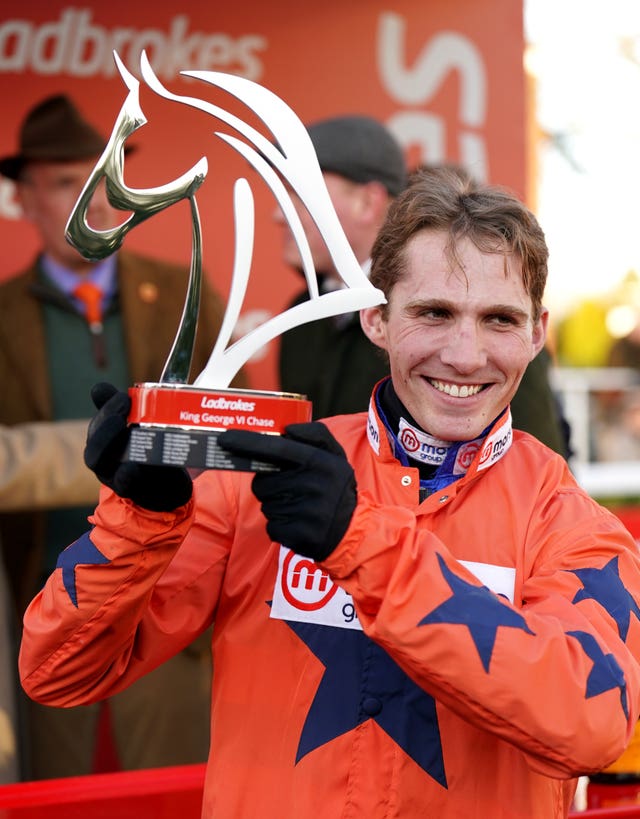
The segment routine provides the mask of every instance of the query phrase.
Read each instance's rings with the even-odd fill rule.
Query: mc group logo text
[[[506,453],[510,447],[512,442],[512,430],[510,426],[505,431],[499,430],[487,439],[480,456],[478,464],[478,471],[483,470],[502,458]]]
[[[333,582],[327,573],[313,561],[281,546],[279,557],[278,575],[276,581],[271,609],[271,618],[301,622],[308,622],[335,627],[361,629],[351,596]]]

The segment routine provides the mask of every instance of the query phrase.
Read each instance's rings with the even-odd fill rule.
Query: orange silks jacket
[[[93,519],[94,529],[63,552],[56,570],[27,612],[20,661],[23,685],[32,698],[54,705],[88,703],[113,694],[186,645],[214,622],[211,744],[202,815],[208,819],[275,819],[554,818],[567,816],[577,775],[597,771],[620,755],[633,732],[640,702],[640,563],[636,543],[618,520],[579,489],[563,460],[526,434],[512,430],[508,411],[496,423],[455,482],[419,502],[418,470],[397,461],[374,404],[368,413],[329,419],[326,423],[344,447],[357,475],[358,505],[342,542],[321,566],[270,541],[247,474],[211,470],[197,477],[193,501],[172,513],[150,513],[104,489]]]

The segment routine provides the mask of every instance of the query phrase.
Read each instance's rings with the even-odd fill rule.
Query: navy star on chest
[[[296,763],[313,750],[354,728],[369,719],[373,719],[426,773],[443,786],[447,786],[435,701],[409,678],[385,651],[359,630],[335,628],[316,624],[286,621],[288,625],[324,665],[325,670],[308,713],[301,735],[296,758]]]
[[[447,566],[443,558],[437,555],[442,573],[453,594],[422,619],[417,625],[425,625],[437,623],[464,625],[468,628],[482,662],[484,669],[488,672],[498,628],[503,627],[517,628],[529,634],[533,634],[523,617],[512,609],[500,602],[498,596],[493,594],[484,586],[478,586],[467,582],[453,573]]]
[[[90,539],[90,530],[59,554],[55,569],[62,568],[63,584],[74,606],[78,608],[75,572],[76,566],[81,564],[88,565],[104,564],[110,562],[97,548]]]
[[[623,584],[619,574],[618,555],[600,569],[590,568],[567,570],[576,575],[583,584],[583,588],[577,592],[572,602],[576,603],[582,600],[593,599],[602,606],[615,621],[618,627],[620,637],[625,641],[629,628],[631,611],[640,621],[640,609],[630,593]]]

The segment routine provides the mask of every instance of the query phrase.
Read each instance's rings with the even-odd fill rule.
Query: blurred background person
[[[333,205],[356,259],[368,275],[372,246],[392,200],[406,186],[407,172],[403,150],[385,126],[372,117],[350,115],[321,120],[307,127]],[[358,411],[367,408],[373,385],[389,372],[386,359],[365,336],[360,326],[359,314],[354,312],[307,323],[286,332],[280,337],[279,364],[281,390],[305,394],[313,403],[313,418]],[[308,240],[317,275],[320,293],[326,293],[344,286],[320,232],[304,207],[294,195],[294,201]],[[302,276],[301,262],[297,246],[279,209],[274,217],[283,227],[283,260]],[[289,307],[307,300],[308,294],[306,288],[294,298]]]
[[[605,413],[596,414],[595,422],[596,434],[596,456],[599,461],[640,461],[640,388],[624,390],[617,394],[615,400],[611,399]]]
[[[158,381],[178,327],[187,288],[188,268],[122,251],[98,263],[87,261],[65,239],[65,224],[107,140],[83,116],[68,95],[51,96],[34,105],[20,126],[17,152],[0,158],[0,174],[15,182],[17,201],[40,238],[41,250],[31,265],[0,285],[0,381],[3,385],[0,423],[7,425],[49,422],[49,435],[56,436],[71,419],[83,421],[66,435],[77,435],[76,447],[82,448],[92,410],[89,390],[98,381],[110,381],[123,389],[135,382]],[[109,702],[108,710],[119,766],[130,769],[204,761],[207,757],[209,725],[210,645],[205,638],[159,668],[151,677]],[[5,507],[0,515],[0,536],[17,619],[55,565],[60,551],[88,528],[87,516],[95,508],[96,496],[83,499],[83,505],[70,505],[59,496],[53,509]],[[24,778],[47,778],[92,772],[101,711],[99,705],[76,709],[51,709],[28,702],[25,706]],[[219,296],[204,282],[201,309],[192,367],[195,375],[204,367],[216,339],[224,309]],[[121,223],[123,214],[111,208],[102,185],[92,198],[86,218],[93,229],[105,229]],[[241,374],[235,386],[247,385]]]
[[[96,497],[97,484],[94,475],[83,466],[83,442],[86,435],[86,424],[82,420],[69,422],[21,424],[12,427],[0,426],[0,511],[24,509],[45,509],[67,503],[71,505],[88,504]],[[18,738],[19,734],[17,680],[15,670],[17,660],[15,652],[15,611],[9,596],[4,564],[0,563],[0,785],[19,781],[21,777]]]
[[[640,372],[640,316],[639,314],[637,320],[628,333],[618,338],[613,341],[608,354],[607,366],[629,368]]]

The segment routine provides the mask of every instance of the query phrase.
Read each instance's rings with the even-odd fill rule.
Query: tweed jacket
[[[182,311],[187,286],[188,268],[145,257],[122,250],[118,255],[118,286],[125,333],[125,343],[132,383],[158,380],[174,339]],[[37,260],[30,268],[0,286],[0,381],[4,386],[0,410],[0,422],[11,425],[30,421],[51,420],[51,393],[46,361],[44,319],[41,304],[30,292],[37,275]],[[224,309],[223,302],[208,286],[204,286],[191,374],[196,376],[206,363],[220,328]],[[241,380],[235,386],[245,386]]]
[[[0,424],[11,425],[52,420],[51,386],[47,366],[43,303],[32,293],[38,274],[37,258],[29,268],[0,285],[0,382],[3,388],[0,403]],[[121,250],[117,258],[119,302],[122,315],[128,366],[132,383],[158,380],[173,342],[183,309],[188,279],[188,268]],[[19,612],[34,593],[33,585],[43,545],[42,514],[22,511],[0,514],[0,538]],[[208,359],[219,331],[224,311],[223,300],[204,283],[191,374],[192,379],[202,370]],[[82,452],[86,435],[86,428],[76,427],[81,440],[75,446]],[[241,374],[233,383],[237,387],[246,386],[245,377]],[[98,486],[94,481],[95,492],[88,502],[97,504]],[[58,484],[66,482],[61,475],[51,479]],[[64,460],[58,466],[65,468]]]

